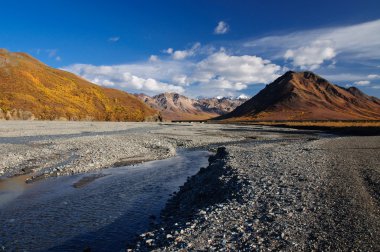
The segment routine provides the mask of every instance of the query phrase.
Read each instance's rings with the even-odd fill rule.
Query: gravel
[[[163,159],[176,155],[176,148],[198,148],[218,143],[243,140],[246,138],[236,135],[223,136],[220,132],[222,127],[199,124],[195,125],[189,124],[132,123],[71,122],[4,122],[0,122],[0,176],[11,176],[25,174],[30,174],[29,182],[51,176],[67,175],[118,166],[128,165],[153,160]]]
[[[135,251],[269,251],[275,250],[294,251],[380,251],[380,173],[380,137],[338,137],[314,132],[258,126],[219,125],[215,124],[126,123],[75,122],[0,122],[0,176],[11,176],[29,173],[29,182],[51,176],[58,176],[165,158],[175,155],[178,148],[207,148],[215,151],[216,155],[210,158],[210,165],[189,179],[169,201],[160,218],[156,219],[149,232],[140,235],[127,249]]]
[[[190,250],[201,251],[316,251],[380,251],[380,204],[379,199],[380,153],[379,149],[380,137],[372,137],[310,138],[300,137],[296,140],[260,141],[228,145],[224,148],[220,148],[208,167],[190,179],[168,203],[162,214],[160,224],[152,227],[151,231],[140,235],[128,248],[134,251],[186,251]]]

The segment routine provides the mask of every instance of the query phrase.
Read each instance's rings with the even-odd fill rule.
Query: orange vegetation
[[[104,88],[89,82],[71,73],[64,71],[52,68],[24,53],[11,53],[5,50],[0,50],[0,112],[4,114],[11,111],[26,111],[32,114],[36,119],[45,120],[90,120],[113,121],[142,121],[150,117],[156,116],[157,112],[146,105],[134,96],[122,91],[108,88]]]

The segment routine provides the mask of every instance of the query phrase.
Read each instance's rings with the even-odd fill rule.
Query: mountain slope
[[[155,118],[157,113],[154,109],[148,107],[134,96],[122,91],[98,86],[87,81],[71,73],[52,68],[24,53],[11,53],[1,48],[0,53],[0,118],[13,119],[29,119],[52,120],[62,119],[67,120],[88,120],[131,121],[141,121]]]
[[[380,119],[380,99],[366,95],[356,88],[352,87],[346,89],[330,83],[326,80],[311,72],[293,72],[289,71],[268,85],[255,96],[243,104],[227,115],[222,116],[216,119],[243,120],[364,120]]]
[[[247,99],[239,99],[221,98],[223,99],[212,98],[192,99],[182,95],[175,93],[164,93],[151,97],[144,94],[136,94],[137,98],[138,97],[152,108],[156,109],[160,111],[163,119],[168,120],[200,120],[209,119],[230,112],[238,106],[242,104]]]

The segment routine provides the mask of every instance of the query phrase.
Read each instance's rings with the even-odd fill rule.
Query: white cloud
[[[196,96],[213,96],[220,95],[224,96],[237,95],[247,91],[252,85],[271,82],[281,74],[288,69],[319,69],[318,73],[330,81],[335,81],[342,85],[356,82],[356,85],[370,85],[370,81],[380,78],[375,67],[379,65],[380,53],[380,20],[354,25],[301,31],[279,36],[270,36],[243,42],[216,43],[211,45],[203,45],[196,43],[182,50],[176,50],[170,47],[160,52],[168,55],[151,55],[146,62],[142,62],[112,66],[72,65],[65,68],[99,85],[110,86],[132,92],[138,91],[153,94],[166,91],[183,92],[187,95]],[[228,32],[228,24],[221,20],[214,32]],[[218,49],[224,46],[228,49],[219,50]],[[371,67],[366,71],[364,66]],[[361,64],[357,69],[355,64]]]
[[[52,58],[57,56],[58,49],[47,49],[45,50],[48,55],[49,58]]]
[[[214,32],[216,34],[225,34],[229,31],[229,27],[227,23],[223,21],[219,21],[217,26],[215,27]]]
[[[374,89],[380,89],[380,85],[376,85],[371,87]]]
[[[46,53],[49,58],[52,58],[57,61],[61,61],[61,57],[58,54],[58,49],[38,49],[37,48],[36,53],[38,56],[41,52],[41,51]]]
[[[253,55],[231,55],[222,50],[212,54],[197,62],[172,60],[151,61],[143,62],[136,64],[130,64],[107,66],[97,66],[82,64],[76,64],[69,66],[63,68],[99,85],[108,86],[125,90],[129,92],[144,92],[150,94],[155,94],[163,92],[176,92],[196,96],[202,95],[206,96],[227,95],[236,95],[251,85],[262,83],[267,83],[277,78],[282,71],[280,66],[274,64],[269,61]]]
[[[211,82],[220,81],[222,86],[228,81],[231,85],[239,88],[245,85],[261,83],[266,83],[271,81],[279,76],[280,66],[273,64],[269,61],[256,56],[246,55],[239,56],[229,55],[224,51],[219,51],[209,56],[197,64],[194,78],[201,82]],[[231,84],[235,83],[235,85]]]
[[[108,38],[108,41],[111,42],[118,42],[120,39],[120,37],[116,36],[114,37],[112,37]]]
[[[361,86],[365,86],[370,84],[370,81],[366,80],[360,80],[362,81],[357,81],[353,83],[356,85]]]
[[[343,73],[334,74],[330,74],[326,73],[321,75],[326,79],[330,81],[335,81],[339,82],[350,81],[350,82],[364,80],[362,79],[366,79],[367,76],[362,74]]]
[[[172,58],[175,60],[182,60],[187,58],[196,54],[196,52],[200,49],[201,45],[199,42],[196,42],[190,49],[184,50],[178,50],[174,51],[173,48],[169,48],[163,51],[166,53],[172,55]]]
[[[250,97],[244,94],[241,94],[236,98],[241,99],[249,99]]]
[[[163,52],[168,54],[172,54],[174,50],[172,49],[174,48],[169,48],[163,51]]]
[[[322,41],[317,40],[311,43],[310,45],[297,48],[298,49],[289,49],[284,53],[284,58],[288,60],[292,60],[293,65],[302,69],[307,69],[314,70],[320,67],[321,64],[325,61],[333,59],[337,54],[332,46],[332,42],[328,40]]]
[[[153,93],[166,92],[176,92],[181,93],[185,90],[182,87],[167,83],[159,81],[153,78],[143,78],[131,73],[130,68],[133,68],[133,64],[131,67],[128,65],[104,66],[98,66],[83,64],[76,64],[63,68],[63,69],[74,73],[79,75],[84,78],[94,83],[104,86],[113,86],[113,87],[135,92],[138,91],[144,91]]]
[[[267,53],[272,58],[282,58],[285,54],[287,50],[296,50],[305,47],[310,47],[314,41],[330,41],[331,45],[329,47],[333,48],[335,53],[341,59],[360,60],[378,60],[380,57],[380,19],[374,21],[353,25],[329,28],[309,30],[296,32],[285,35],[276,36],[272,36],[251,40],[244,43],[245,47],[253,49],[253,48]],[[330,52],[326,52],[327,55],[333,55],[331,49]]]
[[[155,62],[159,61],[159,59],[157,55],[152,55],[149,57],[149,61],[151,62]]]
[[[188,76],[183,74],[178,74],[180,75],[176,75],[172,77],[172,80],[173,82],[179,84],[177,85],[182,85],[186,86],[190,84]]]
[[[369,80],[370,79],[380,79],[380,75],[375,74],[371,74],[367,76]]]

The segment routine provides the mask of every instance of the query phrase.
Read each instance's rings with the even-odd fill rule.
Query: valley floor
[[[221,148],[215,157],[210,159],[210,165],[191,178],[169,202],[162,214],[162,223],[140,237],[130,248],[137,251],[177,251],[181,249],[200,251],[275,251],[283,250],[290,251],[380,251],[380,217],[380,137],[317,137],[295,134],[291,137],[285,133],[283,138],[268,140],[254,140],[249,142],[226,144],[226,148]]]
[[[241,125],[195,124],[68,122],[0,122],[0,129],[0,175],[5,176],[29,174],[31,181],[50,176],[57,176],[129,164],[174,156],[178,147],[218,149],[217,154],[209,160],[210,165],[191,178],[168,203],[162,214],[162,222],[140,237],[130,248],[141,251],[159,250],[170,251],[182,249],[189,250],[249,251],[256,250],[279,250],[302,251],[308,250],[345,251],[380,251],[380,187],[380,137],[338,137],[315,132],[263,126]]]
[[[192,148],[206,146],[212,144],[241,140],[245,137],[239,132],[231,134],[226,134],[221,131],[226,127],[221,125],[189,124],[142,123],[90,122],[52,122],[30,121],[1,121],[0,126],[0,152],[2,156],[0,163],[0,176],[9,176],[30,174],[30,181],[52,176],[67,175],[105,168],[128,165],[147,161],[167,158],[176,154],[176,149],[180,147]],[[236,127],[230,125],[230,130]]]

